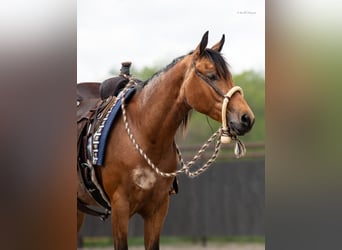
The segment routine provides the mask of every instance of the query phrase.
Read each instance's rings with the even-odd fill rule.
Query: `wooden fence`
[[[180,190],[178,194],[172,195],[168,214],[162,232],[162,236],[186,236],[197,237],[220,236],[260,236],[264,235],[264,197],[265,199],[264,184],[265,180],[264,175],[264,143],[250,143],[245,145],[247,146],[247,157],[242,159],[232,159],[231,146],[225,147],[220,154],[219,158],[209,170],[200,176],[195,178],[190,178],[183,176],[178,177]],[[80,237],[89,236],[111,236],[111,231],[110,218],[103,222],[96,217],[86,216],[85,222],[79,234]],[[129,236],[143,236],[143,220],[137,215],[131,219],[129,227]],[[193,147],[190,146],[181,148],[183,155],[187,158],[200,148],[199,146]]]

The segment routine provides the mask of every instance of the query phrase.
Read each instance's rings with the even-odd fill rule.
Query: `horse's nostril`
[[[244,126],[249,127],[251,124],[251,120],[250,116],[246,113],[247,114],[243,114],[241,117],[241,121]]]

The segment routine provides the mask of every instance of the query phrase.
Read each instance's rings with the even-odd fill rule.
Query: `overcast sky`
[[[209,30],[209,47],[221,39],[222,34],[226,34],[226,42],[222,52],[230,66],[233,73],[238,73],[244,70],[253,69],[264,73],[265,67],[265,9],[264,0],[146,0],[77,0],[77,81],[103,81],[110,76],[109,71],[114,68],[119,69],[121,61],[132,61],[135,68],[140,69],[145,66],[159,65],[164,66],[177,57],[187,53],[196,47],[205,31]]]

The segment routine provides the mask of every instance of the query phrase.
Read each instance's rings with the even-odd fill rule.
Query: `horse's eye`
[[[211,74],[213,73],[207,75],[207,76],[209,80],[213,81],[218,80],[218,78],[216,74]]]

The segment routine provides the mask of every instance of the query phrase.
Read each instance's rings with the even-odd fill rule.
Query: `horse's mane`
[[[219,77],[221,77],[226,80],[231,79],[231,74],[228,68],[228,64],[225,59],[220,52],[207,48],[208,49],[205,49],[202,56],[206,57],[214,63],[216,67]],[[194,52],[192,50],[191,52],[185,55],[176,58],[169,64],[163,68],[152,75],[149,79],[145,80],[142,84],[142,87],[146,85],[161,74],[169,70],[170,69],[185,57],[185,56],[190,55]]]
[[[203,55],[203,56],[207,58],[215,64],[217,72],[219,77],[224,79],[226,80],[230,80],[232,77],[230,72],[228,68],[228,64],[225,59],[220,52],[219,52],[208,48],[204,50]]]
[[[227,80],[232,78],[231,74],[228,68],[228,64],[220,52],[207,48],[208,49],[205,49],[202,56],[209,59],[211,61],[215,64],[217,71],[219,77],[224,79]],[[169,64],[154,74],[148,79],[143,82],[142,83],[142,87],[146,86],[149,83],[154,79],[158,77],[163,73],[169,70],[186,56],[190,55],[194,52],[192,50],[191,52],[185,55],[176,58]],[[183,134],[185,134],[187,129],[187,127],[191,117],[191,111],[186,114],[186,115],[183,119],[179,128],[183,131]]]
[[[185,57],[187,55],[183,55],[183,56],[178,57],[173,60],[172,61],[172,62],[152,75],[149,79],[146,80],[142,83],[143,87],[147,85],[149,83],[154,79],[158,77],[163,73],[169,70],[170,69]]]

